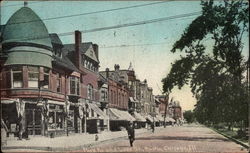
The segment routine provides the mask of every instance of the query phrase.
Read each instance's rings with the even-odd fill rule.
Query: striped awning
[[[138,113],[136,112],[134,112],[134,117],[136,120],[137,121],[146,122],[146,119]]]
[[[108,119],[108,117],[96,104],[92,103],[88,103],[89,107],[95,112],[98,114],[100,119]]]
[[[149,120],[151,122],[153,122],[155,120],[151,117],[153,116],[147,115],[145,118]]]
[[[109,114],[110,120],[118,120],[131,121],[135,121],[135,118],[130,115],[127,111],[124,111],[113,108],[109,108]]]

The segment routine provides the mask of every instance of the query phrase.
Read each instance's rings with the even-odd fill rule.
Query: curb
[[[249,146],[246,144],[232,137],[228,136],[217,130],[209,127],[210,129],[214,131],[227,138],[235,142],[235,143],[239,144],[247,149],[249,149]]]
[[[68,151],[79,150],[88,149],[92,147],[96,146],[102,143],[110,142],[119,140],[123,140],[123,139],[127,138],[127,134],[126,136],[122,136],[114,138],[103,140],[91,143],[78,146],[66,147],[50,147],[34,146],[29,147],[25,146],[7,146],[1,147],[2,152],[4,150],[6,151],[12,149],[33,149],[39,151],[39,150],[42,151]],[[141,133],[137,134],[139,135],[144,134],[146,133],[148,133],[151,131],[146,131]]]

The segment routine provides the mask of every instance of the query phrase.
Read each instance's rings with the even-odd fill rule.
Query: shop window
[[[69,117],[67,121],[67,125],[69,130],[74,130],[74,111],[70,110],[69,113]]]
[[[93,86],[90,84],[88,84],[87,88],[88,90],[88,94],[87,92],[88,98],[89,99],[93,99]]]
[[[23,87],[23,79],[22,75],[23,77],[22,72],[22,67],[20,66],[15,66],[17,67],[13,67],[12,70],[13,85],[14,88],[19,88]]]
[[[39,67],[28,66],[28,87],[38,88],[39,73]]]
[[[63,122],[63,114],[62,107],[58,105],[54,106],[56,105],[51,105],[53,106],[50,106],[49,118],[48,123],[49,123],[48,125],[49,129],[63,129],[64,125],[63,127],[64,120]]]
[[[75,95],[79,95],[80,93],[80,79],[77,77],[71,76],[70,79],[70,94]]]

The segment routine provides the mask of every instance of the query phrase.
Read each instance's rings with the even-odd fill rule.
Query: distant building
[[[110,118],[110,129],[114,131],[116,130],[120,130],[121,127],[125,127],[127,126],[129,121],[134,121],[135,119],[130,115],[128,111],[129,109],[128,105],[129,101],[129,90],[126,82],[125,82],[123,77],[120,72],[120,66],[116,64],[114,67],[114,71],[110,71],[108,68],[104,71],[100,72],[100,75],[104,77],[107,80],[108,84],[108,89],[109,105],[109,109],[108,113]]]

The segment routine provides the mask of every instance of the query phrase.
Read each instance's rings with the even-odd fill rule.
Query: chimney
[[[80,68],[80,66],[81,60],[80,62],[81,58],[80,49],[80,45],[82,41],[81,34],[81,32],[77,30],[76,32],[75,30],[75,64],[77,68]]]
[[[118,65],[120,64],[115,64],[114,67],[115,71],[119,71],[120,66]]]
[[[93,48],[96,56],[99,61],[99,48],[97,44],[93,44]]]
[[[106,68],[106,78],[109,78],[109,68]]]

